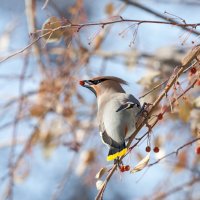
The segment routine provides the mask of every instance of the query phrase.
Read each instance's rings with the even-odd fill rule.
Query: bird
[[[129,139],[134,132],[136,128],[136,123],[139,117],[139,112],[140,114],[142,108],[140,102],[131,94],[127,94],[121,85],[129,85],[126,81],[120,78],[113,76],[99,76],[88,80],[82,80],[78,83],[82,86],[90,90],[96,96],[97,100],[97,105],[98,109],[97,116],[99,127],[100,136],[102,140],[102,142],[108,146],[109,150],[107,158],[107,161],[113,161],[119,160],[119,158],[127,153],[127,143]]]

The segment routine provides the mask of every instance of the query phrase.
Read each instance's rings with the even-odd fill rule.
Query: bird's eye
[[[95,84],[97,84],[101,83],[101,80],[97,80],[96,79]]]
[[[99,80],[89,80],[89,84],[92,85],[96,85],[108,79],[101,79]]]
[[[90,85],[94,85],[95,84],[94,81],[90,80],[88,81]]]
[[[93,80],[89,82],[92,83],[90,84],[96,85],[102,82],[100,81],[102,80]]]

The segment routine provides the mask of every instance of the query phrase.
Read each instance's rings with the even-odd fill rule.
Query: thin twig
[[[156,11],[151,9],[152,8],[146,7],[146,6],[142,4],[137,1],[125,0],[120,0],[123,2],[143,10],[160,18],[170,22],[170,23],[179,24],[181,24],[175,20],[172,19],[167,17],[164,15]],[[189,27],[184,26],[180,26],[181,28],[190,32],[194,34],[199,36],[200,34],[200,32],[197,32],[199,31],[192,29],[187,28]]]
[[[147,166],[150,167],[158,163],[164,159],[170,156],[175,154],[177,156],[180,150],[190,145],[191,145],[196,142],[200,140],[200,138],[197,138],[193,140],[186,143],[178,148],[174,151],[170,153],[169,153],[164,156],[160,158],[156,161],[152,163],[151,163]]]
[[[49,2],[49,0],[45,0],[45,2],[43,6],[42,5],[42,9],[45,9],[47,6]]]
[[[168,82],[169,79],[166,79],[166,80],[157,85],[152,89],[150,90],[146,93],[139,97],[139,99],[143,98],[149,94],[157,89]]]
[[[184,186],[185,187],[191,186],[200,181],[200,177],[196,177],[198,178],[193,178],[193,179],[185,183],[175,187],[167,192],[156,197],[152,199],[157,200],[165,199],[167,196],[172,195],[172,194],[180,191],[183,190]]]
[[[142,20],[124,19],[124,18],[120,16],[120,19],[109,21],[100,22],[96,22],[80,24],[69,24],[55,28],[56,29],[49,29],[49,32],[45,33],[46,34],[41,35],[24,48],[0,60],[0,64],[1,63],[17,55],[22,53],[33,45],[37,42],[42,38],[56,31],[60,30],[64,30],[70,28],[76,28],[78,33],[82,28],[86,27],[95,26],[100,26],[103,28],[108,25],[112,25],[112,24],[129,22],[139,24],[137,25],[146,24],[150,24],[171,25],[181,27],[191,27],[195,29],[196,27],[200,26],[200,23],[195,23],[181,24],[174,22],[170,22],[151,20]]]

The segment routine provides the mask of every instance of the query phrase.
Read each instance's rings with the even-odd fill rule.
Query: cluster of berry
[[[128,165],[123,165],[119,166],[120,171],[122,172],[129,171],[130,170],[130,166]]]
[[[158,153],[160,149],[158,148],[160,147],[154,147],[153,151],[156,153]],[[151,151],[151,147],[149,146],[147,146],[145,150],[147,151],[145,152],[150,152]]]

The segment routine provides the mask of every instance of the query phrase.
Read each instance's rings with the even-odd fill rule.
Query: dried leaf
[[[160,147],[161,146],[162,146],[165,140],[166,139],[162,136],[157,136],[153,138],[155,139],[154,140],[153,143],[154,141],[154,146]]]
[[[30,109],[30,115],[36,117],[40,117],[44,115],[48,110],[48,108],[46,106],[38,104],[33,105]]]
[[[102,167],[96,175],[95,178],[98,179],[99,179],[108,171],[107,168],[103,167],[103,169]]]
[[[52,144],[48,144],[50,145],[44,146],[42,153],[43,151],[43,156],[47,159],[49,159],[52,155],[56,148],[56,145]]]
[[[138,151],[139,152],[135,152],[135,156],[138,161],[143,159],[143,155]]]
[[[200,96],[196,98],[193,103],[195,104],[193,105],[197,108],[200,108]]]
[[[177,158],[178,162],[175,164],[173,168],[175,172],[179,172],[183,170],[184,170],[187,165],[188,161],[188,156],[187,151],[181,151],[178,156]]]
[[[67,22],[66,24],[65,22],[65,26],[68,25],[69,27],[64,29],[63,35],[66,47],[68,47],[71,43],[73,36],[77,33],[78,29],[77,27],[73,27],[73,28],[69,25],[71,24]]]
[[[83,173],[87,170],[88,166],[90,166],[95,160],[96,155],[96,151],[91,149],[92,150],[86,150],[81,152],[79,163],[77,166],[76,172],[79,176],[83,175]]]
[[[178,115],[179,113],[179,118],[184,122],[186,123],[186,121],[187,123],[190,117],[190,113],[192,109],[192,107],[190,103],[185,101],[179,106]]]
[[[110,3],[106,5],[105,10],[106,14],[111,15],[112,15],[114,11],[114,7],[112,3]]]
[[[92,44],[94,48],[94,49],[98,49],[100,46],[102,42],[105,37],[105,35],[106,31],[104,30],[103,30],[99,33],[98,34],[94,39],[92,43]]]
[[[155,81],[155,77],[156,79],[160,74],[160,72],[159,71],[149,70],[148,70],[145,76],[144,76],[137,82],[146,88],[152,87],[153,84],[158,83]]]
[[[81,160],[85,163],[88,164],[92,163],[95,159],[96,155],[96,151],[91,149],[92,150],[89,150],[82,152],[81,156]]]
[[[97,190],[101,190],[104,184],[105,183],[101,180],[97,180],[96,185]]]
[[[42,31],[43,39],[45,39],[45,41],[50,43],[51,42],[58,42],[61,38],[63,35],[63,31],[60,27],[62,26],[61,21],[61,20],[54,16],[51,17],[45,21],[45,22],[42,27]]]
[[[196,136],[197,133],[198,135],[200,128],[200,111],[197,107],[197,109],[193,109],[190,114],[191,127],[193,135]]]
[[[62,113],[62,115],[66,117],[70,117],[74,115],[75,114],[73,108],[68,108],[70,107],[66,108],[63,108]]]
[[[182,63],[183,66],[186,65],[186,64],[191,62],[194,58],[199,56],[200,54],[200,46],[197,46],[195,47],[187,53],[187,55],[183,58]]]
[[[134,173],[135,173],[139,171],[140,171],[146,167],[150,159],[150,153],[148,153],[134,168],[129,172]]]

